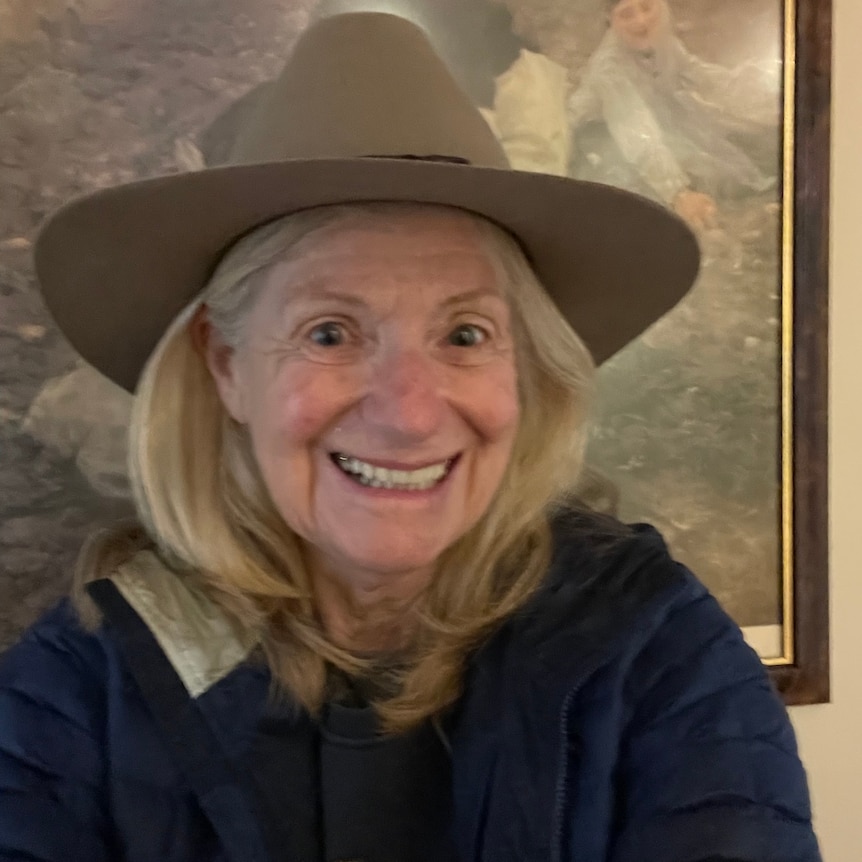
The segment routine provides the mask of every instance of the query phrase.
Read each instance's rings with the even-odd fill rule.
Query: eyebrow
[[[366,310],[368,306],[364,300],[357,296],[349,293],[322,287],[322,281],[317,279],[308,279],[284,292],[278,303],[278,315],[290,317],[307,313],[304,309],[314,309],[322,304],[331,303],[336,303],[343,308],[350,308],[356,313]]]
[[[367,307],[365,300],[353,294],[327,288],[319,288],[319,281],[305,281],[294,291],[289,291],[282,305],[286,306],[293,301],[333,301],[356,307]]]
[[[449,297],[441,303],[441,308],[448,308],[472,302],[480,299],[489,298],[506,301],[499,291],[488,287],[481,287]]]

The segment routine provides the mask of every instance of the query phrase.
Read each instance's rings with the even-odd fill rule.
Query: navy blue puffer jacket
[[[648,527],[602,540],[569,522],[557,525],[556,555],[542,591],[470,659],[465,694],[450,721],[455,805],[454,835],[463,862],[713,862],[819,862],[805,779],[786,712],[740,632],[696,579],[670,559],[659,536]],[[267,816],[257,811],[236,766],[256,738],[269,683],[265,669],[246,660],[250,646],[211,605],[153,562],[139,559],[102,584],[115,609],[94,633],[84,630],[68,602],[46,615],[0,662],[0,860],[28,862],[263,862],[276,857],[267,846]],[[156,643],[159,659],[132,676],[128,654]],[[164,726],[154,716],[152,698],[165,701],[173,717]]]

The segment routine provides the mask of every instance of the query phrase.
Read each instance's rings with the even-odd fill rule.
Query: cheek
[[[504,368],[493,374],[487,374],[472,386],[469,400],[472,404],[476,424],[489,439],[509,439],[513,437],[520,417],[520,406],[517,377],[513,369]]]
[[[255,394],[253,414],[250,424],[265,429],[270,434],[276,435],[285,442],[300,442],[313,439],[325,431],[349,405],[351,391],[355,391],[354,382],[340,369],[321,369],[313,367],[285,367],[272,379],[271,384],[258,389]]]

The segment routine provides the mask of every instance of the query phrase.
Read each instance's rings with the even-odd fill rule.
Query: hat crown
[[[434,158],[465,160],[476,166],[508,168],[504,152],[483,116],[466,96],[419,26],[392,14],[364,12],[339,15],[318,21],[299,38],[280,76],[271,85],[234,141],[229,161],[236,164],[300,159],[350,158],[376,156]]]

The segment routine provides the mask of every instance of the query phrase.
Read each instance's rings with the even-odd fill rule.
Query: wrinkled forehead
[[[248,314],[258,303],[264,285],[280,277],[274,275],[275,269],[299,261],[305,265],[304,277],[313,279],[328,262],[334,247],[346,244],[362,247],[372,235],[377,242],[398,248],[407,240],[427,254],[460,248],[462,253],[467,249],[480,258],[487,274],[486,280],[512,306],[519,305],[515,292],[524,278],[524,268],[529,267],[518,243],[507,231],[479,215],[464,210],[436,204],[374,202],[330,205],[289,214],[253,230],[237,241],[223,257],[199,301],[209,306],[211,318],[222,333],[238,335]]]

